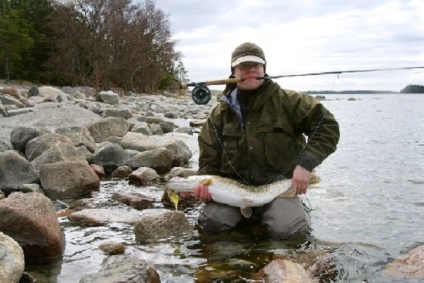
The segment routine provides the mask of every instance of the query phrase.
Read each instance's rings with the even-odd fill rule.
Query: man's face
[[[246,79],[239,83],[239,88],[243,90],[253,90],[258,88],[263,84],[263,79],[257,80],[256,77],[263,77],[265,73],[264,72],[264,65],[259,63],[253,62],[245,62],[238,65],[234,67],[234,77],[239,78]]]

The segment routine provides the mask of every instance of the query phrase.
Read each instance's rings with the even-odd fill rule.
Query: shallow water
[[[98,248],[99,243],[112,240],[124,242],[128,247],[125,254],[134,254],[153,263],[161,277],[162,282],[194,282],[203,280],[230,282],[247,282],[251,276],[272,259],[275,254],[293,255],[313,251],[326,251],[333,255],[337,270],[330,279],[323,278],[322,282],[385,282],[381,277],[381,272],[390,261],[416,246],[424,244],[424,95],[386,94],[382,95],[326,95],[328,100],[323,102],[339,121],[341,128],[341,138],[337,152],[330,156],[316,171],[322,181],[308,190],[305,201],[312,206],[312,230],[310,235],[297,240],[285,241],[274,241],[262,237],[261,232],[250,228],[222,235],[200,235],[196,228],[194,237],[152,244],[136,244],[131,225],[113,224],[103,227],[83,227],[70,223],[66,217],[59,218],[66,235],[66,248],[63,258],[50,265],[38,266],[27,266],[27,271],[41,282],[75,283],[86,274],[98,271],[105,256]],[[133,190],[149,194],[157,200],[157,208],[163,207],[159,201],[162,195],[162,187],[132,187],[125,181],[108,181],[103,183],[98,196],[72,204],[81,207],[111,207],[128,210],[124,205],[118,205],[109,198],[114,191]],[[195,227],[197,208],[186,210],[188,218]],[[347,101],[352,96],[357,101]],[[401,282],[418,282],[405,280]]]

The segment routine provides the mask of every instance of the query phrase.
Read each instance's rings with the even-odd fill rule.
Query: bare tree
[[[69,80],[74,84],[87,84],[106,89],[113,87],[120,87],[142,92],[154,92],[162,85],[165,77],[173,76],[176,63],[180,59],[180,54],[174,50],[175,42],[171,40],[169,21],[163,11],[156,9],[153,0],[148,0],[142,5],[137,6],[131,4],[131,0],[77,0],[66,5],[59,5],[52,19],[52,27],[58,39],[54,42],[55,50],[49,65],[51,69],[59,73],[62,80]]]

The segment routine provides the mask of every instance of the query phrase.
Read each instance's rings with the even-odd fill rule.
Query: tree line
[[[0,76],[8,80],[24,80],[53,85],[92,86],[100,89],[121,88],[138,92],[150,93],[165,89],[171,90],[178,87],[178,80],[186,79],[187,73],[181,60],[182,55],[175,50],[176,43],[172,38],[168,16],[161,10],[156,8],[153,0],[147,0],[143,3],[133,5],[132,0],[73,0],[62,3],[54,0],[0,0]]]

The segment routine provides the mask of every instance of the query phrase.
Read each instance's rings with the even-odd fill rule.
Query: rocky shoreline
[[[186,176],[195,173],[197,166],[196,133],[213,106],[213,101],[206,105],[196,105],[188,94],[176,95],[168,93],[152,95],[106,91],[97,92],[89,87],[67,87],[61,88],[0,82],[0,267],[0,282],[36,282],[25,271],[25,263],[47,262],[63,255],[65,239],[58,220],[58,214],[66,214],[70,221],[87,225],[101,225],[118,222],[134,225],[134,234],[136,241],[142,243],[172,237],[191,235],[194,231],[183,213],[165,209],[157,213],[138,213],[148,212],[154,200],[143,194],[114,195],[113,199],[135,208],[134,213],[120,213],[106,209],[86,209],[79,211],[67,211],[66,200],[90,196],[98,191],[102,180],[106,178],[123,178],[138,186],[157,184],[174,175]],[[125,256],[125,246],[112,242],[98,248],[113,256],[106,259],[99,272],[85,276],[80,282],[160,282],[159,275],[150,263],[132,256]],[[303,282],[314,282],[312,270],[306,270],[300,265],[288,260],[276,259],[257,274],[258,278],[272,277],[282,270],[292,270],[294,275],[302,278]],[[416,249],[418,254],[413,254],[412,258],[422,257],[424,249]],[[315,262],[322,269],[328,269],[331,264]],[[409,265],[421,264],[418,260]],[[322,260],[326,262],[329,258],[324,256]],[[393,273],[394,267],[388,269]],[[413,274],[420,274],[419,270]]]

